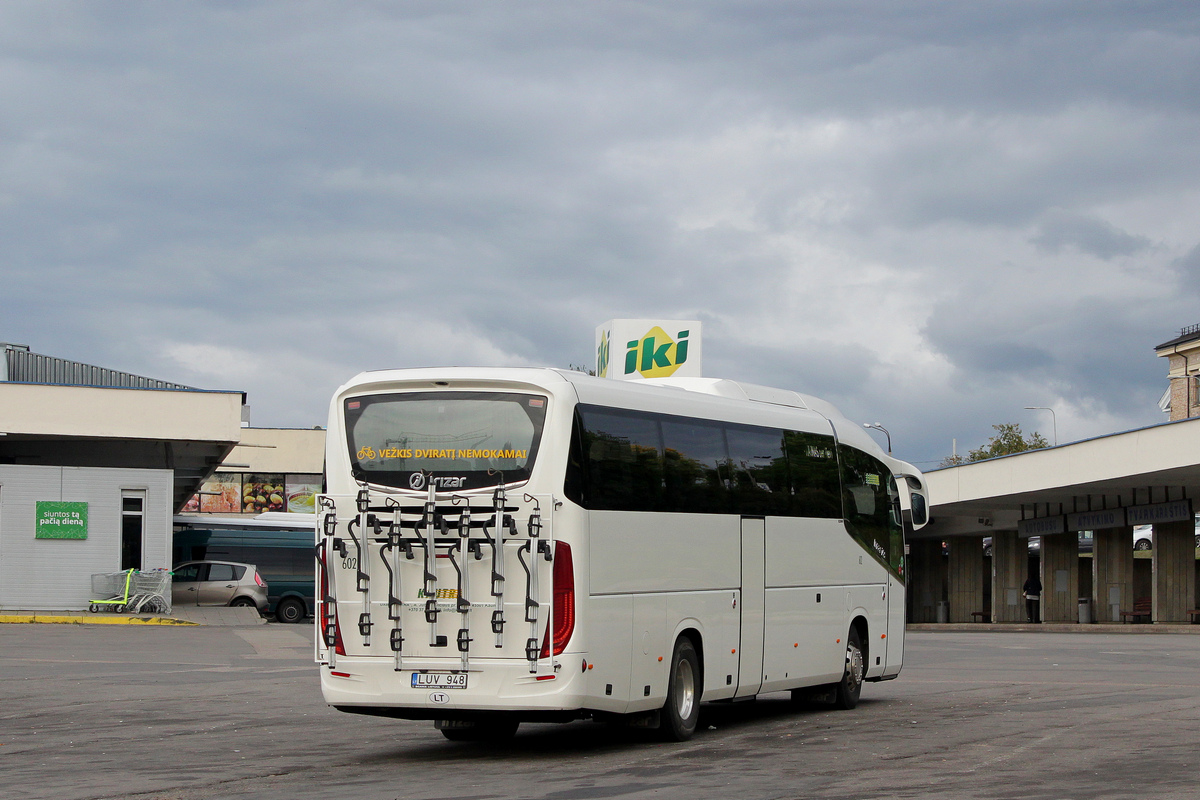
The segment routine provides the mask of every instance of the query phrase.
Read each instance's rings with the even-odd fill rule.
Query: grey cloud
[[[835,403],[858,394],[868,382],[870,371],[880,364],[878,355],[865,345],[841,343],[827,340],[761,342],[754,346],[732,347],[733,342],[719,338],[722,329],[705,328],[705,371],[714,375],[728,375],[747,382],[784,388],[820,397]]]
[[[960,370],[973,375],[1004,374],[1012,375],[1049,374],[1056,369],[1058,360],[1040,341],[1042,332],[1032,335],[1021,331],[1029,315],[1019,313],[1005,318],[1002,311],[995,309],[990,313],[974,306],[956,307],[942,306],[935,311],[923,332],[931,345],[944,355]]]
[[[249,390],[257,424],[320,424],[331,387],[359,369],[492,357],[563,366],[591,358],[593,325],[616,316],[704,318],[709,372],[825,395],[855,417],[887,417],[909,448],[941,449],[950,423],[985,433],[1034,377],[1063,397],[1099,402],[1130,420],[1142,420],[1142,386],[1159,384],[1161,364],[1145,351],[1195,314],[1165,286],[1111,306],[1034,296],[1014,262],[1035,270],[1079,270],[1072,257],[1140,255],[1155,267],[1181,247],[1155,219],[1191,213],[1175,204],[1200,178],[1194,126],[1200,70],[1197,18],[1185,4],[885,3],[843,0],[811,3],[402,5],[296,6],[292,4],[64,6],[16,2],[0,8],[0,103],[0,233],[6,241],[4,337],[42,351],[199,385]],[[816,335],[793,345],[745,340],[738,331],[761,320],[820,311],[835,320],[880,317],[853,286],[879,280],[909,314],[930,313],[922,341],[966,376],[960,385],[902,398],[864,377],[882,365],[870,337]],[[165,339],[231,347],[266,366],[213,372],[154,353]],[[1174,266],[1186,285],[1200,274],[1194,251]],[[839,276],[805,289],[804,275]],[[421,336],[451,330],[454,342]]]
[[[1149,410],[1163,387],[1166,365],[1153,355],[1153,346],[1168,336],[1175,326],[1155,316],[1143,314],[1137,304],[1126,304],[1117,300],[1085,301],[1065,297],[1044,299],[1036,306],[1007,310],[996,308],[982,314],[980,308],[946,304],[937,308],[925,330],[928,341],[944,354],[967,381],[983,386],[1001,380],[1019,379],[1035,385],[1040,383],[1048,393],[1081,406],[1091,405],[1111,413],[1151,422],[1158,418]]]
[[[1200,293],[1200,245],[1196,245],[1171,265],[1179,278],[1181,290],[1193,295]]]
[[[1132,235],[1118,229],[1110,223],[1083,215],[1057,211],[1049,214],[1039,226],[1037,234],[1032,238],[1033,243],[1045,251],[1057,253],[1068,247],[1107,260],[1120,256],[1128,256],[1143,252],[1151,247],[1151,242],[1147,237]]]

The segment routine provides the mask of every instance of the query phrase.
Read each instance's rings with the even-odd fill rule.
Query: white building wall
[[[145,491],[143,547],[143,562],[145,569],[170,568],[172,471],[162,470],[0,465],[0,610],[85,610],[91,597],[91,574],[120,570],[122,490]],[[34,527],[36,501],[88,502],[88,534],[86,540],[35,539]]]

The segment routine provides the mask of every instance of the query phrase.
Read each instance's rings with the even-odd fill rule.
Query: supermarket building
[[[92,574],[130,569],[170,568],[173,512],[183,507],[241,440],[245,395],[238,391],[208,391],[34,353],[27,346],[2,343],[0,351],[0,609],[76,610],[88,607]]]

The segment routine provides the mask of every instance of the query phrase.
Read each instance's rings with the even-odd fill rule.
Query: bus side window
[[[584,438],[582,418],[576,409],[572,427],[564,485],[564,493],[567,499],[583,507],[588,507],[585,495],[586,491],[584,453]]]
[[[737,513],[753,515],[788,515],[790,506],[790,486],[787,464],[783,451],[783,431],[775,429],[742,427],[730,425],[726,429],[733,474],[734,509]]]
[[[633,412],[618,412],[585,409],[582,413],[585,427],[584,444],[587,462],[588,507],[597,510],[660,511],[663,503],[663,472],[659,423],[652,415]]]
[[[904,542],[903,515],[900,502],[899,490],[894,477],[890,477],[888,483],[889,505],[890,512],[889,521],[890,546],[889,551],[889,564],[896,573],[903,578],[904,572],[903,566]]]
[[[843,503],[847,528],[857,539],[884,562],[895,568],[891,551],[893,547],[893,495],[889,489],[895,485],[890,472],[884,464],[868,454],[845,445],[839,445],[839,452],[843,491]]]
[[[835,441],[832,436],[812,433],[790,432],[784,434],[785,446],[792,485],[792,513],[797,516],[836,519],[842,519],[842,505],[840,495],[840,484]]]
[[[724,485],[729,478],[728,456],[724,428],[720,424],[695,420],[678,420],[663,418],[662,425],[664,448],[664,481],[665,485],[664,510],[687,513],[719,513],[728,511],[728,493]]]

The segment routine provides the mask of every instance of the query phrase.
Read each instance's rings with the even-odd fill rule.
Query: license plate
[[[411,688],[467,689],[467,673],[434,673],[414,672],[411,677]]]

